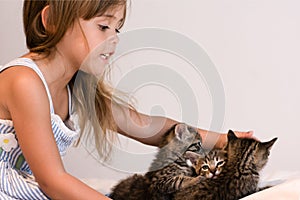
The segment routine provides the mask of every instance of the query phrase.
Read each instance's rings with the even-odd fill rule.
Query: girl
[[[177,122],[163,117],[152,117],[138,113],[128,105],[120,100],[113,97],[112,92],[104,83],[103,79],[94,79],[95,75],[103,74],[103,70],[109,58],[113,53],[118,41],[117,35],[124,22],[126,14],[126,0],[92,0],[88,1],[70,0],[25,0],[23,13],[26,41],[29,52],[17,59],[0,68],[0,191],[0,199],[70,199],[74,200],[79,199],[109,199],[72,176],[65,171],[61,159],[67,148],[76,140],[88,134],[85,138],[94,138],[97,149],[100,155],[109,156],[109,150],[107,130],[113,130],[147,144],[156,145],[163,133]],[[222,134],[215,146],[222,147],[226,142],[226,135]],[[96,59],[98,68],[90,67],[89,62],[90,58]],[[101,50],[96,58],[88,55],[96,48]],[[97,87],[94,93],[89,90],[88,84],[94,84],[98,81]],[[251,137],[252,132],[238,133],[240,137]],[[203,138],[207,136],[207,131],[198,129]]]

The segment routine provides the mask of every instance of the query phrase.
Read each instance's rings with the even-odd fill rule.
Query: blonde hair
[[[71,27],[78,18],[82,18],[88,20],[96,16],[101,16],[107,11],[112,10],[120,6],[124,7],[124,20],[126,15],[126,8],[127,4],[126,0],[25,0],[23,10],[23,21],[27,47],[32,52],[37,53],[46,57],[50,55],[55,49],[56,44],[60,41],[69,27]],[[76,113],[78,114],[81,133],[77,144],[83,140],[89,143],[93,142],[98,153],[101,157],[108,158],[111,148],[110,140],[114,142],[114,137],[109,130],[116,131],[117,127],[113,118],[112,110],[112,106],[125,106],[132,109],[134,108],[117,96],[109,85],[105,81],[103,76],[100,80],[92,75],[79,71],[74,76],[70,82],[72,90],[72,95]],[[47,22],[48,29],[43,26],[41,14],[43,9],[49,5],[49,12]],[[125,23],[123,19],[121,26]]]

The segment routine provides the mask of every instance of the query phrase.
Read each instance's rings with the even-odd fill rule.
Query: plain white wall
[[[272,151],[270,161],[266,169],[277,171],[294,171],[299,170],[300,161],[297,148],[300,144],[299,116],[300,112],[300,62],[299,58],[300,42],[300,14],[298,10],[300,2],[296,0],[229,0],[225,1],[189,0],[184,2],[176,0],[132,0],[130,14],[122,32],[147,27],[156,27],[175,31],[186,36],[203,47],[215,65],[223,82],[225,97],[225,118],[224,123],[220,131],[225,132],[229,129],[238,130],[254,130],[257,137],[262,140],[270,139],[276,136],[279,138]],[[0,0],[0,63],[3,64],[11,59],[20,55],[25,49],[21,18],[22,6],[22,0]],[[176,99],[176,94],[172,93],[171,88],[148,84],[140,88],[136,88],[135,95],[138,101],[138,110],[152,114],[162,114],[182,121],[181,113],[185,106],[180,105],[180,100]],[[71,149],[65,159],[66,168],[73,174],[79,177],[88,178],[118,179],[128,175],[112,168],[103,166],[95,160],[82,148],[76,149]],[[127,65],[116,70],[115,83],[137,66],[151,61],[172,68],[177,72],[184,74],[187,68],[179,68],[187,64],[166,52],[147,50],[131,54],[125,58]],[[192,73],[188,73],[184,76],[195,92],[194,97],[198,102],[196,112],[199,116],[198,122],[190,121],[185,122],[204,128],[209,128],[213,109],[209,92],[202,79],[196,80]],[[121,142],[124,149],[132,154],[150,155],[154,153],[155,149],[122,138]],[[131,165],[141,165],[143,170],[149,164],[147,160],[143,162],[129,161]]]

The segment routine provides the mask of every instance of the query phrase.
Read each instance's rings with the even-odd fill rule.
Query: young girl
[[[61,199],[65,200],[88,199],[110,199],[86,185],[66,172],[63,166],[61,158],[65,153],[68,146],[86,134],[95,134],[85,136],[95,138],[95,143],[100,155],[105,156],[109,155],[109,150],[107,130],[112,130],[128,136],[146,144],[156,145],[164,132],[177,122],[164,117],[152,117],[138,113],[121,101],[113,97],[112,92],[104,83],[102,79],[98,80],[96,91],[91,95],[86,88],[87,80],[94,84],[94,75],[102,74],[107,61],[114,51],[118,42],[117,34],[124,23],[126,12],[126,0],[93,0],[89,1],[67,0],[25,0],[23,14],[28,53],[0,68],[0,199]],[[90,52],[105,42],[106,44],[96,58],[100,68],[90,68],[85,60]],[[222,134],[216,145],[220,147],[226,143],[226,134]],[[251,133],[245,133],[239,132],[239,137],[251,137]],[[199,133],[205,139],[207,131],[199,129]],[[119,115],[112,114],[116,112],[123,113]],[[117,109],[112,110],[112,106]]]

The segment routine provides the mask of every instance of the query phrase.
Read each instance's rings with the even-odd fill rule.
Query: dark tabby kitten
[[[144,176],[136,174],[122,181],[112,189],[111,199],[120,200],[128,200],[147,199],[151,200],[160,199],[170,199],[172,194],[179,189],[184,188],[197,182],[198,178],[191,176],[196,176],[193,168],[186,163],[187,156],[185,156],[185,152],[188,151],[203,153],[201,145],[201,137],[195,129],[184,124],[178,124],[165,134],[161,143],[159,146],[159,150],[147,173]]]
[[[229,130],[228,137],[228,143],[225,149],[226,149],[228,156],[228,160],[225,164],[222,173],[215,179],[204,179],[193,185],[176,193],[174,200],[185,200],[183,199],[192,200],[236,200],[258,191],[259,172],[266,165],[271,148],[277,138],[272,139],[271,141],[262,143],[253,139],[245,138],[237,138],[233,132]]]
[[[123,180],[119,183],[112,189],[112,193],[108,196],[111,198],[115,200],[146,200],[150,198],[148,198],[147,189],[150,185],[150,183],[148,179],[143,175],[137,174],[135,174]]]
[[[196,153],[187,151],[185,154],[187,158],[187,161],[191,161],[189,165],[193,167],[197,175],[201,176],[205,178],[217,178],[218,176],[222,171],[226,162],[227,162],[227,151],[226,151],[222,149],[213,149],[209,151],[204,153],[204,155],[203,155]]]

